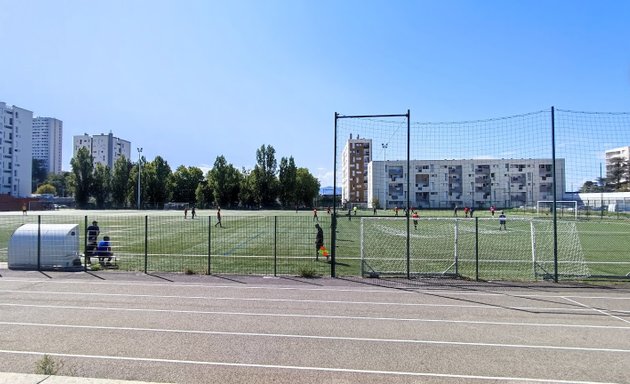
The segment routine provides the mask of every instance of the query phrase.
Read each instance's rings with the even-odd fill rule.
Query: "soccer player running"
[[[415,230],[417,230],[418,220],[419,216],[417,212],[418,211],[413,211],[412,216],[414,227]]]

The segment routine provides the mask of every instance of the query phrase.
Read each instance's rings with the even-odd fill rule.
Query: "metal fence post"
[[[144,273],[146,274],[148,270],[148,215],[145,215],[145,229],[144,234],[145,234],[144,255]]]
[[[555,138],[555,111],[553,105],[551,108],[551,124],[552,158],[552,169],[553,207],[553,246],[554,268],[554,282],[558,283],[558,250],[557,227],[557,186],[556,163]]]
[[[476,264],[475,280],[478,281],[479,279],[479,249],[478,245],[479,239],[478,221],[478,217],[475,217],[475,266]]]
[[[212,260],[212,216],[208,216],[208,273],[206,274],[210,275],[211,273],[212,263],[211,258]]]
[[[38,215],[38,229],[37,248],[37,270],[40,271],[41,269],[41,215]]]
[[[274,216],[274,250],[273,254],[274,258],[274,277],[278,276],[277,275],[277,216]]]
[[[87,243],[88,239],[87,238],[88,217],[86,214],[84,217],[84,270],[86,273],[87,269]],[[90,260],[91,262],[91,257]]]

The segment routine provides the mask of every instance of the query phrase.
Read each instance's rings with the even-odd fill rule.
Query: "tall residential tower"
[[[0,122],[2,131],[0,135],[0,152],[2,156],[0,159],[0,194],[7,194],[12,196],[21,197],[29,196],[31,193],[32,167],[32,146],[33,112],[16,106],[11,107],[7,106],[5,102],[0,102]]]
[[[33,119],[32,140],[32,153],[33,159],[42,161],[47,173],[55,173],[57,174],[62,172],[62,149],[63,127],[63,122],[57,119],[48,117],[37,117]]]
[[[99,163],[108,166],[111,170],[119,157],[123,156],[127,159],[130,159],[131,151],[131,142],[116,137],[115,138],[111,132],[107,135],[102,134],[90,136],[87,133],[80,136],[74,136],[73,151],[73,156],[76,156],[79,149],[84,147],[88,149],[93,157],[95,164]]]

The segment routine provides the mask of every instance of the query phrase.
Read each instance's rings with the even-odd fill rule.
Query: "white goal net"
[[[360,245],[361,265],[363,276],[429,275],[444,275],[451,274],[469,276],[478,275],[485,279],[503,278],[516,279],[548,278],[555,272],[553,230],[553,221],[525,218],[507,218],[505,227],[501,227],[498,219],[484,218],[475,219],[455,218],[420,218],[416,226],[411,219],[409,226],[409,252],[407,252],[407,222],[405,217],[395,218],[363,217],[361,221],[360,234]],[[557,235],[558,274],[566,276],[588,276],[589,272],[576,227],[576,222],[572,221],[558,221]]]

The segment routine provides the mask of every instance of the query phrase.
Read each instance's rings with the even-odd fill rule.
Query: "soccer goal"
[[[568,277],[588,277],[590,273],[581,244],[575,221],[557,221],[557,251],[558,273],[563,276]],[[545,279],[549,279],[554,275],[555,267],[555,263],[553,255],[554,242],[553,237],[553,222],[546,220],[533,220],[531,223],[532,245],[532,260],[534,276],[537,280],[540,276]]]
[[[363,217],[360,222],[360,250],[362,275],[371,277],[411,275],[415,276],[428,275],[479,277],[485,279],[549,279],[555,272],[553,225],[552,221],[527,218],[508,218],[506,226],[501,228],[497,219],[485,218],[474,219],[454,218],[420,218],[416,226],[410,221],[409,238],[409,250],[407,254],[407,218],[393,218]],[[584,277],[590,275],[574,220],[558,222],[557,233],[558,275]]]
[[[556,201],[556,206],[558,215],[572,217],[576,219],[578,216],[577,201]],[[537,201],[536,211],[538,216],[553,215],[553,201]]]
[[[457,234],[458,221],[436,218],[418,220],[417,227],[411,221],[409,233],[409,257],[407,257],[407,221],[405,217],[390,218],[382,217],[361,217],[360,236],[361,269],[363,276],[370,276],[374,277],[382,275],[397,276],[406,275],[408,271],[414,275],[457,275]]]

